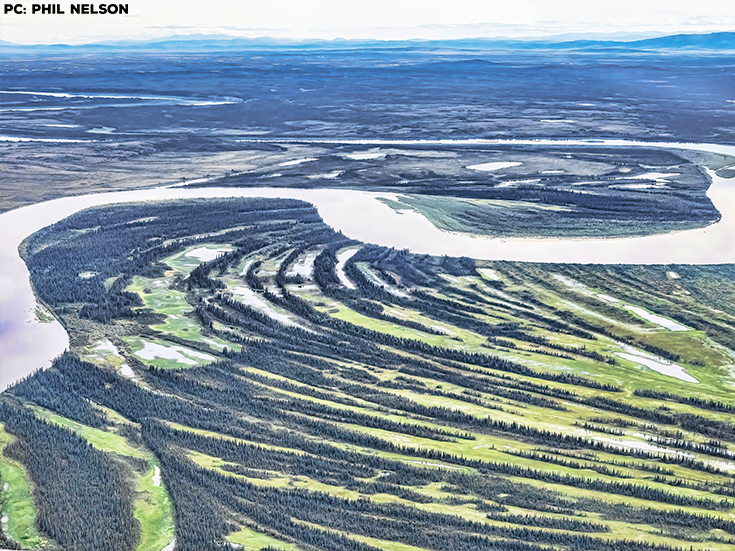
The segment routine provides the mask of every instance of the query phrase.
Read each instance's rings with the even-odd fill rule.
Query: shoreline
[[[28,269],[19,254],[19,247],[30,234],[88,207],[152,200],[183,200],[240,197],[262,197],[299,199],[314,204],[325,223],[348,236],[363,242],[409,250],[419,254],[462,256],[485,260],[525,262],[551,262],[575,264],[731,264],[735,262],[732,238],[735,233],[735,182],[727,182],[708,169],[712,182],[706,193],[721,215],[720,221],[702,228],[649,236],[605,239],[595,238],[495,238],[479,235],[447,232],[439,229],[420,213],[403,211],[400,215],[380,200],[394,198],[398,194],[337,189],[255,188],[210,188],[154,187],[128,191],[93,193],[55,199],[15,209],[0,215],[0,263],[3,267],[0,277],[0,354],[4,365],[0,389],[38,369],[46,366],[69,345],[69,336],[58,320],[48,323],[39,323],[34,314],[38,300],[30,282]],[[735,155],[735,146],[714,146],[730,154]],[[700,144],[708,151],[711,144]]]

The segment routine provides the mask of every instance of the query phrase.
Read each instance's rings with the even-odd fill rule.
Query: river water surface
[[[395,211],[379,199],[395,199],[401,194],[327,189],[243,188],[219,188],[187,189],[175,187],[95,194],[57,199],[28,206],[0,215],[0,385],[0,390],[41,367],[45,367],[68,346],[68,335],[58,321],[40,323],[37,313],[38,305],[29,281],[29,273],[18,253],[18,247],[27,236],[80,210],[94,206],[152,200],[239,197],[274,197],[300,199],[314,204],[325,222],[347,236],[365,242],[436,255],[465,256],[478,259],[541,262],[615,264],[714,264],[735,262],[735,182],[722,179],[709,170],[712,182],[707,194],[721,214],[721,221],[704,228],[652,236],[609,239],[558,239],[498,238],[442,231],[416,211]],[[660,147],[698,150],[735,155],[735,147],[711,144],[663,144],[614,140],[600,141],[509,141],[505,140],[429,141],[384,141],[354,140],[339,143],[374,144],[426,144],[497,143]]]

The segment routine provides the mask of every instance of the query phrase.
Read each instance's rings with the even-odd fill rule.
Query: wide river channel
[[[715,264],[735,262],[735,180],[726,180],[709,171],[712,182],[707,194],[721,214],[721,221],[703,228],[653,236],[609,239],[557,239],[499,238],[441,231],[418,212],[408,210],[398,212],[378,199],[394,199],[401,194],[327,189],[243,188],[216,188],[188,189],[173,187],[93,194],[62,198],[20,208],[0,215],[0,390],[39,368],[49,366],[52,360],[69,346],[68,334],[57,320],[41,324],[37,314],[38,304],[29,281],[29,273],[18,252],[19,245],[29,235],[82,209],[99,205],[156,200],[238,197],[271,197],[301,199],[315,205],[324,221],[347,236],[364,242],[436,255],[465,256],[478,259],[541,262],[609,264]],[[371,145],[530,144],[643,147],[696,150],[735,155],[735,146],[704,144],[653,143],[616,140],[532,140],[467,140],[405,141],[355,140],[338,142]]]

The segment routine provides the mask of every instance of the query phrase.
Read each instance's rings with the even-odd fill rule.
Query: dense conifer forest
[[[355,242],[325,225],[311,205],[290,199],[232,199],[122,205],[84,210],[29,237],[23,250],[38,297],[58,315],[70,333],[71,347],[49,368],[20,381],[0,396],[0,473],[16,473],[11,485],[27,489],[25,521],[4,503],[0,547],[29,547],[57,550],[205,551],[225,548],[347,551],[496,550],[634,551],[725,550],[735,547],[735,401],[732,390],[735,303],[712,300],[713,280],[735,289],[731,268],[586,266],[525,264],[421,255]],[[686,330],[670,331],[623,306],[634,305],[678,323]],[[675,375],[675,366],[698,381],[693,383]]]

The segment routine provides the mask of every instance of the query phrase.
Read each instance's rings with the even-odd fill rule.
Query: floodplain
[[[735,548],[735,271],[732,244],[735,123],[733,32],[632,41],[512,42],[492,40],[292,43],[216,37],[75,46],[23,46],[0,42],[0,192],[2,355],[0,406],[0,547],[58,551],[212,551],[221,549],[303,551],[729,551]],[[46,370],[38,368],[66,348]]]
[[[243,549],[361,550],[518,549],[728,550],[735,544],[735,424],[735,290],[731,265],[619,266],[501,262],[423,255],[357,242],[327,227],[310,204],[290,199],[214,199],[112,205],[84,210],[29,237],[24,251],[35,289],[69,329],[71,348],[49,368],[13,385],[0,399],[3,433],[2,477],[15,491],[14,507],[3,506],[9,537],[27,547],[90,549],[95,538],[111,538],[117,549],[213,549],[228,545]],[[79,493],[79,487],[95,487],[104,479],[105,493]],[[73,501],[83,514],[68,515],[61,500]],[[52,466],[49,457],[77,457],[73,463]]]

